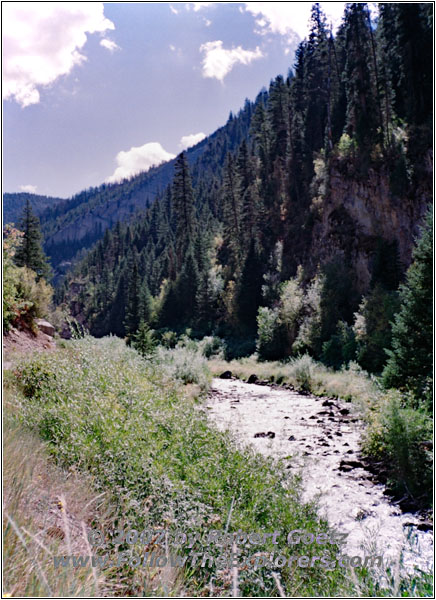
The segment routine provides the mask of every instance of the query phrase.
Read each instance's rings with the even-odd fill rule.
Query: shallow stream
[[[239,443],[253,445],[259,453],[289,460],[288,467],[291,473],[301,473],[303,480],[303,500],[318,500],[320,513],[335,530],[347,534],[344,551],[348,556],[382,555],[384,564],[394,564],[403,571],[413,572],[415,566],[427,571],[433,568],[433,535],[431,531],[422,531],[428,527],[417,515],[403,512],[386,494],[385,486],[375,482],[372,474],[366,469],[359,453],[359,441],[363,430],[361,422],[353,412],[353,404],[303,394],[287,389],[273,388],[266,385],[250,384],[235,379],[214,379],[206,405],[209,418],[222,430],[229,429]]]

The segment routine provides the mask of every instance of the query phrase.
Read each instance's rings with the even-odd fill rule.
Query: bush
[[[174,349],[166,349],[158,346],[153,362],[154,366],[159,368],[159,371],[169,380],[177,380],[187,384],[194,383],[200,386],[204,390],[208,388],[210,379],[210,375],[206,359],[202,355],[198,349],[185,346],[179,345]]]
[[[339,370],[343,365],[348,363],[356,358],[356,343],[353,329],[344,322],[340,321],[337,326],[337,332],[326,342],[324,342],[321,358],[322,362],[328,366]]]
[[[291,377],[294,377],[300,390],[305,391],[311,391],[313,383],[315,368],[316,370],[316,362],[307,354],[297,358],[293,359],[288,363],[290,367],[290,373]]]
[[[348,158],[353,157],[357,149],[357,142],[346,133],[343,133],[337,145],[337,152],[339,158]]]
[[[26,317],[28,319],[32,319],[35,317],[43,318],[49,313],[53,292],[52,287],[43,279],[37,280],[37,276],[35,272],[26,267],[19,268],[19,283],[17,287],[19,295],[28,302],[29,306]]]
[[[176,333],[177,332],[175,332],[171,330],[167,330],[162,333],[161,334],[160,340],[162,345],[166,348],[174,348],[177,344],[178,337]]]
[[[260,360],[276,360],[282,358],[284,354],[283,333],[283,328],[280,321],[279,308],[274,308],[260,307],[258,311],[257,321],[258,329],[256,344],[256,349]]]
[[[204,358],[218,357],[222,358],[225,349],[225,345],[224,341],[220,338],[215,336],[205,336],[198,344],[198,349]]]
[[[398,392],[391,391],[383,397],[380,412],[374,413],[367,431],[363,447],[364,452],[369,456],[385,462],[389,472],[391,486],[397,494],[401,495],[405,493],[423,502],[429,502],[432,496],[432,454],[428,449],[428,443],[432,438],[432,419],[423,411],[404,407],[405,401]]]
[[[132,336],[132,340],[131,344],[138,352],[142,357],[146,358],[150,358],[155,354],[156,348],[157,343],[154,336],[154,331],[150,329],[149,325],[143,321],[139,325],[138,331]]]

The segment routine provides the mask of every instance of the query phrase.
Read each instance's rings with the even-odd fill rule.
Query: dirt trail
[[[359,441],[363,428],[354,414],[352,404],[301,394],[293,391],[246,383],[236,380],[214,379],[207,403],[208,415],[221,429],[229,429],[240,443],[251,443],[262,454],[289,459],[288,467],[292,473],[303,472],[303,500],[319,499],[320,512],[337,531],[348,534],[345,551],[350,556],[376,553],[384,556],[384,562],[398,561],[403,549],[404,569],[412,571],[414,565],[427,570],[433,567],[433,536],[431,531],[420,531],[426,525],[411,513],[402,513],[398,506],[389,501],[383,485],[375,483],[359,457]]]

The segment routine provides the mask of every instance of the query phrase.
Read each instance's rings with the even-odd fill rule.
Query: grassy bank
[[[55,353],[35,357],[17,368],[10,408],[14,422],[42,438],[47,449],[63,469],[77,469],[91,481],[95,494],[105,493],[114,513],[108,521],[87,523],[104,527],[105,542],[99,551],[114,556],[123,549],[143,556],[144,545],[117,546],[109,534],[111,528],[145,530],[165,528],[169,532],[181,531],[205,538],[211,530],[257,532],[278,532],[279,546],[274,546],[271,539],[251,550],[240,549],[251,554],[278,551],[285,556],[315,554],[317,549],[300,544],[291,548],[285,544],[288,532],[297,529],[313,532],[328,531],[327,524],[318,518],[315,506],[301,503],[299,482],[279,462],[264,458],[248,449],[238,449],[229,436],[210,427],[197,395],[207,388],[208,371],[205,359],[188,348],[158,351],[153,361],[146,361],[117,338],[85,339],[67,343]],[[148,569],[125,564],[117,568],[103,569],[98,574],[117,595],[156,595],[230,596],[236,584],[242,596],[277,596],[282,585],[287,596],[390,595],[388,589],[379,588],[369,570],[324,569],[319,563],[308,569],[285,567],[279,571],[279,581],[268,568],[234,570],[195,566]],[[222,554],[214,545],[205,547],[209,554]],[[334,557],[340,548],[333,544],[328,552]],[[416,590],[416,584],[408,582],[408,591]],[[165,553],[165,549],[156,544],[156,553]],[[42,569],[50,559],[41,557]],[[85,591],[92,596],[92,588]]]
[[[55,570],[52,557],[56,555],[74,553],[79,554],[88,553],[87,537],[83,533],[82,524],[86,527],[91,523],[99,524],[112,522],[113,514],[104,497],[96,493],[89,478],[74,470],[64,470],[53,464],[44,443],[28,430],[16,423],[6,408],[3,441],[3,487],[4,491],[3,510],[4,521],[3,552],[3,597],[63,597],[67,596],[84,597],[114,594],[115,589],[102,573],[97,573],[88,567],[80,570]],[[7,403],[12,400],[10,391],[6,395]]]

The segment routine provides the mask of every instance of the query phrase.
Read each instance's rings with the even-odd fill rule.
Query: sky
[[[171,158],[226,123],[230,111],[237,112],[247,98],[251,100],[279,74],[287,75],[294,62],[294,55],[298,42],[307,36],[311,2],[199,2],[193,3],[3,2],[3,189],[7,192],[23,191],[66,198],[86,188],[123,179]],[[320,2],[334,29],[340,21],[345,2]]]

